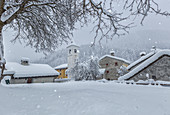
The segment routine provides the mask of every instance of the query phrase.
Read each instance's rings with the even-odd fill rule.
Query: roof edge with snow
[[[62,64],[60,65],[53,68],[55,69],[67,69],[68,68],[68,64]]]
[[[111,58],[122,61],[128,64],[130,64],[130,61],[127,60],[119,57],[109,55],[105,55],[103,56],[98,60],[101,60],[107,57]]]

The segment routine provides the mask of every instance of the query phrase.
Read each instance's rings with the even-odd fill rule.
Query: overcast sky
[[[144,23],[144,27],[139,24],[140,22],[138,18],[135,22],[135,25],[138,25],[130,30],[130,33],[123,37],[119,38],[113,38],[113,40],[108,42],[112,45],[116,45],[118,47],[132,47],[132,48],[140,44],[144,47],[148,45],[147,44],[151,43],[153,45],[159,45],[157,46],[161,45],[159,44],[169,45],[170,43],[166,41],[170,41],[170,17],[165,17],[154,15],[150,15],[145,19]],[[33,60],[37,59],[43,56],[43,54],[41,53],[34,53],[35,49],[29,47],[25,47],[25,44],[21,44],[18,42],[14,44],[9,41],[14,38],[14,33],[11,32],[11,30],[7,30],[3,32],[5,47],[5,57],[7,60],[8,61],[18,61],[22,58],[20,57],[27,57]],[[74,32],[74,36],[73,38],[77,44],[81,45],[85,44],[89,44],[93,41],[94,33],[90,33],[92,25],[91,25],[88,27],[80,28]],[[158,1],[163,7],[163,8],[170,11],[170,10],[169,3],[170,5],[170,0],[165,0],[160,2],[160,0]],[[105,43],[105,40],[103,40],[103,43]],[[62,48],[65,48],[65,46],[62,46]]]

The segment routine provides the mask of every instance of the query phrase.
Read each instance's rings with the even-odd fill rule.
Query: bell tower
[[[71,44],[67,46],[68,58],[68,69],[70,69],[74,67],[76,62],[78,61],[79,57],[79,46],[74,43],[75,42],[71,42]]]

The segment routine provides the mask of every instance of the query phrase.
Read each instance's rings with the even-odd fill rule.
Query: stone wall
[[[54,82],[54,78],[56,77],[43,77],[41,78],[32,78],[32,83],[41,83]],[[11,79],[10,82],[12,84],[23,84],[27,83],[28,79],[27,78],[25,79]]]
[[[118,72],[118,68],[119,70],[121,65],[122,66],[124,64],[123,61],[118,60],[113,58],[107,57],[103,58],[103,59],[99,61],[99,66],[100,64],[101,68],[105,68],[104,78],[110,80],[117,80],[119,76]]]

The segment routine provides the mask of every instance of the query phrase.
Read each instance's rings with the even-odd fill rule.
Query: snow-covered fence
[[[141,85],[154,85],[161,86],[159,85],[164,86],[170,86],[170,82],[166,81],[154,81],[153,79],[149,79],[145,81],[141,80],[140,80],[136,82],[132,80],[128,81],[117,81],[117,83],[123,83],[128,84]]]

